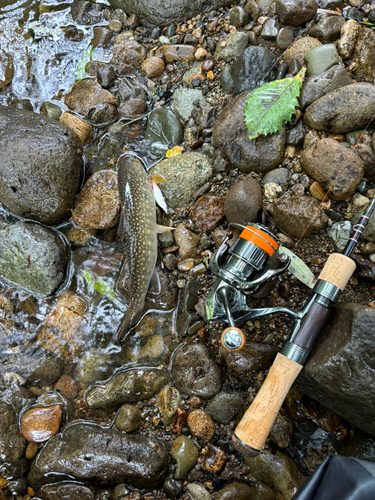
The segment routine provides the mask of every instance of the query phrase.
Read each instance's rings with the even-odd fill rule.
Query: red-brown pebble
[[[38,444],[33,442],[29,442],[26,449],[25,453],[25,457],[30,460],[32,460],[38,452],[39,446]]]
[[[208,59],[208,60],[203,61],[201,66],[203,71],[210,71],[214,68],[215,64],[213,60]]]
[[[131,118],[141,115],[146,112],[147,108],[147,103],[142,99],[130,99],[121,105],[118,109],[119,115],[120,117]]]
[[[191,412],[188,417],[187,422],[190,430],[193,436],[202,440],[206,442],[210,441],[214,435],[215,431],[215,425],[213,421],[209,415],[203,409],[198,409]]]
[[[33,443],[44,442],[59,432],[60,426],[62,419],[62,409],[60,405],[56,405],[46,408],[32,408],[24,413],[21,419],[21,432],[25,439]]]
[[[161,75],[165,69],[165,65],[164,60],[159,57],[153,56],[146,59],[145,60],[142,64],[141,70],[142,68],[142,70],[148,78],[153,78]]]
[[[166,67],[166,71],[169,72],[174,72],[174,66],[170,64],[167,64]]]
[[[192,396],[189,401],[190,404],[194,406],[198,406],[198,405],[202,404],[202,399],[197,396]]]
[[[75,381],[72,377],[67,375],[63,375],[57,382],[54,389],[69,399],[75,399],[78,394],[78,389],[77,385]]]

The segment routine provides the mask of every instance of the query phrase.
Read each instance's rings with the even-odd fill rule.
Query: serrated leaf
[[[116,294],[115,293],[107,283],[102,279],[96,280],[98,281],[93,281],[93,278],[91,273],[87,271],[84,271],[83,274],[84,278],[89,285],[91,286],[99,293],[106,296],[112,300],[116,298]]]
[[[262,85],[250,93],[245,105],[244,112],[244,120],[250,134],[249,139],[257,138],[260,135],[265,135],[282,131],[283,120],[290,122],[293,114],[295,114],[295,107],[299,105],[297,98],[299,97],[303,79],[306,69],[302,68],[298,74],[293,78],[288,78],[281,80],[276,80]]]
[[[313,288],[316,282],[316,279],[314,275],[307,265],[289,249],[283,246],[279,246],[279,253],[287,254],[290,258],[290,263],[288,269],[293,275],[303,283],[310,288]]]
[[[90,46],[85,49],[85,50],[83,58],[79,61],[77,68],[77,80],[80,81],[84,78],[86,66],[90,60],[93,51],[93,47],[91,46]]]

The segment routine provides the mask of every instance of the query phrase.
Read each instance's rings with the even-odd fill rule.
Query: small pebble
[[[196,52],[195,53],[195,57],[197,60],[201,60],[205,58],[207,54],[207,52],[206,50],[202,48],[198,48]]]
[[[209,444],[207,447],[202,450],[202,458],[203,456],[202,464],[202,468],[206,471],[210,473],[215,474],[219,472],[224,466],[227,460],[227,456],[225,452],[219,448]]]
[[[20,426],[22,435],[30,442],[38,443],[46,441],[59,431],[62,419],[62,410],[61,405],[54,405],[46,408],[32,408],[26,411],[22,416]]]
[[[181,479],[193,468],[196,463],[198,459],[198,449],[191,440],[185,436],[178,436],[174,441],[172,445],[171,451],[171,455],[176,464],[175,479]]]
[[[202,441],[209,442],[214,435],[215,431],[215,425],[213,421],[209,415],[203,409],[194,410],[189,414],[187,422],[190,430],[194,437],[201,439]]]
[[[33,442],[29,442],[26,449],[25,455],[27,459],[32,460],[36,455],[38,451],[39,447],[39,445],[38,444]]]
[[[115,422],[115,426],[121,431],[128,432],[132,432],[139,429],[141,425],[142,421],[142,417],[141,412],[138,407],[128,404],[124,404],[119,410]]]
[[[142,70],[148,78],[154,78],[161,75],[165,69],[165,65],[164,60],[160,58],[155,56],[153,56],[144,60],[144,61],[141,68]]]
[[[213,60],[208,59],[204,61],[201,66],[202,70],[207,72],[213,70],[215,64]]]

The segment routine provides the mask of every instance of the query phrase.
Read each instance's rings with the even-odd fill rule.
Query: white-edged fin
[[[156,183],[152,183],[152,188],[155,200],[155,201],[165,213],[168,213],[168,208],[162,193],[160,189]]]
[[[170,231],[174,231],[175,229],[175,228],[162,225],[157,224],[157,234],[166,233],[164,232]]]
[[[288,269],[294,276],[307,286],[312,289],[313,289],[316,282],[316,278],[308,266],[298,257],[290,250],[283,246],[279,246],[279,254],[283,253],[290,257],[290,263]]]
[[[149,288],[149,292],[150,292],[156,295],[159,295],[161,291],[161,285],[159,276],[156,268],[155,268],[152,276],[150,281]]]

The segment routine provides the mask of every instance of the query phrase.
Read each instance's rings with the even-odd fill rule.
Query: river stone
[[[46,441],[56,434],[57,434],[60,428],[63,412],[60,404],[47,407],[35,407],[27,409],[23,414],[20,423],[21,434],[30,442],[34,442],[37,443]]]
[[[276,11],[280,22],[284,25],[288,25],[297,27],[311,20],[315,15],[317,11],[317,4],[315,0],[276,0]]]
[[[58,224],[69,218],[79,184],[81,168],[83,164],[81,153],[82,145],[75,133],[65,126],[55,120],[30,112],[18,110],[0,105],[0,200],[10,211],[19,216],[36,220],[45,224]]]
[[[314,76],[326,71],[339,62],[339,57],[336,48],[334,44],[325,44],[311,49],[306,53],[304,59],[307,65],[306,75],[310,76]]]
[[[317,233],[323,229],[328,219],[322,210],[319,203],[315,198],[309,197],[304,195],[304,187],[300,184],[296,184],[283,195],[267,207],[270,212],[277,227],[288,234],[293,237],[298,238],[312,234]]]
[[[4,279],[38,295],[47,296],[53,293],[63,281],[68,260],[66,245],[57,231],[33,222],[20,222],[0,229],[0,274]]]
[[[72,18],[77,24],[82,25],[92,25],[100,23],[103,9],[103,5],[90,2],[91,1],[79,0],[73,2],[71,6],[71,12]]]
[[[183,123],[186,123],[189,119],[194,109],[194,102],[203,98],[202,90],[198,89],[191,89],[182,87],[178,87],[174,93],[173,100],[172,104],[173,110],[177,116],[181,119]]]
[[[141,435],[133,434],[129,435],[123,434],[115,428],[103,427],[90,423],[74,423],[64,429],[62,433],[50,439],[38,455],[38,460],[33,462],[28,479],[30,485],[35,489],[48,482],[74,478],[86,481],[94,480],[108,484],[116,484],[127,482],[137,487],[151,489],[155,487],[163,478],[167,470],[169,459],[168,447],[161,441]]]
[[[313,129],[333,133],[345,133],[366,127],[373,116],[375,112],[375,85],[368,83],[355,83],[348,86],[342,87],[319,99],[308,107],[304,115],[304,122]]]
[[[357,79],[373,82],[375,78],[375,69],[374,65],[375,55],[375,31],[366,27],[360,27],[356,45],[352,55],[352,61],[356,64],[353,72]]]
[[[186,62],[184,63],[195,61],[195,57],[194,55],[196,50],[193,46],[187,45],[180,45],[178,44],[174,45],[170,45],[166,44],[168,45],[164,45],[157,50],[155,56],[164,58],[166,63],[179,62]]]
[[[131,66],[135,68],[140,68],[147,55],[145,48],[134,40],[124,39],[120,36],[126,34],[124,33],[116,36],[114,45],[112,51],[113,55],[112,60],[112,64],[119,65],[127,65]]]
[[[363,178],[364,168],[363,162],[359,156],[350,149],[345,147],[337,141],[328,138],[320,140],[303,150],[301,158],[301,166],[306,173],[320,184],[323,189],[330,190],[330,196],[336,200],[346,200],[355,192]]]
[[[214,500],[275,500],[275,496],[271,488],[270,488],[263,483],[259,481],[249,484],[242,483],[235,481],[235,482],[228,484],[222,489],[219,492]]]
[[[240,56],[232,67],[232,77],[234,81],[234,96],[246,90],[250,91],[253,90],[265,82],[273,80],[276,73],[276,67],[271,70],[271,69],[276,63],[276,57],[269,49],[258,46],[250,46],[242,52]]]
[[[131,99],[135,99],[146,100],[147,96],[145,90],[139,85],[135,83],[133,79],[124,77],[120,81],[118,88],[118,95],[121,101],[123,102],[127,101]]]
[[[253,171],[257,173],[264,173],[277,167],[283,160],[285,147],[286,133],[284,127],[279,134],[274,134],[266,136],[261,136],[256,139],[250,140],[248,131],[243,117],[245,102],[248,96],[248,92],[246,91],[240,94],[230,101],[220,113],[213,126],[213,136],[217,144],[221,147],[223,152],[234,167],[238,167],[241,171],[246,173]]]
[[[261,182],[263,186],[264,185],[268,183],[274,183],[278,184],[281,188],[284,188],[290,176],[290,171],[286,168],[282,167],[273,170],[267,173],[263,178]],[[295,129],[291,129],[293,130],[289,131],[289,135],[290,137],[290,132]]]
[[[317,342],[303,370],[299,376],[297,382],[304,392],[320,402],[327,407],[368,433],[375,435],[374,407],[375,403],[374,357],[375,335],[375,309],[353,303],[341,303],[336,308],[325,327],[319,335]]]
[[[85,80],[78,81],[73,85],[72,89],[65,97],[65,104],[72,110],[80,115],[84,116],[95,106],[101,104],[111,104],[116,107],[119,105],[119,101],[108,91],[103,89],[100,84],[98,84],[96,80],[90,79],[83,79]]]
[[[300,66],[304,66],[304,57],[307,52],[314,47],[321,46],[321,42],[316,39],[312,37],[306,36],[296,40],[291,47],[287,49],[283,55],[283,62],[289,64],[295,58]]]
[[[233,31],[225,38],[225,45],[218,44],[216,49],[215,56],[222,60],[234,59],[240,56],[244,51],[249,44],[249,40],[248,35],[244,32]]]
[[[83,484],[76,482],[71,481],[67,481],[59,484],[48,484],[43,486],[36,492],[35,496],[42,500],[94,500],[94,494],[92,490],[88,487]]]
[[[210,180],[213,174],[213,162],[209,157],[201,153],[195,152],[188,152],[177,156],[165,159],[159,163],[149,171],[149,175],[161,174],[166,179],[159,186],[165,198],[167,205],[172,209],[188,205],[192,200],[194,195],[206,182]]]
[[[357,39],[359,30],[359,25],[354,19],[350,19],[344,23],[341,29],[341,37],[337,43],[337,49],[339,54],[344,60],[350,57],[354,48],[356,44]]]
[[[18,429],[17,418],[11,406],[0,401],[0,462],[3,463],[8,462],[12,463],[14,462],[23,456],[26,446],[26,441]]]
[[[232,419],[239,413],[244,404],[244,398],[243,394],[235,392],[220,392],[210,401],[206,408],[206,410],[215,422],[222,424],[229,424]]]
[[[164,0],[161,4],[160,0],[109,0],[110,5],[114,8],[124,9],[126,13],[134,13],[144,26],[151,27],[161,27],[168,26],[172,24],[177,24],[193,17],[197,14],[207,10],[217,9],[233,2],[229,0]]]
[[[115,420],[115,425],[118,430],[125,432],[133,432],[139,429],[142,423],[142,416],[141,412],[139,408],[133,405],[126,404],[122,406],[119,410]]]
[[[351,225],[350,221],[341,221],[333,223],[326,231],[328,236],[332,241],[336,252],[342,253],[347,243],[351,233]]]
[[[176,469],[174,475],[176,479],[181,479],[193,468],[197,461],[199,455],[198,450],[192,440],[185,436],[178,436],[174,441],[170,452],[173,459],[176,463]]]
[[[336,15],[325,17],[318,22],[313,28],[309,30],[309,36],[317,38],[321,41],[328,41],[332,42],[338,39],[340,35],[342,26],[345,22],[344,18]]]
[[[194,328],[196,324],[200,324],[201,318],[196,312],[195,307],[197,301],[197,297],[202,288],[202,284],[195,279],[192,279],[187,282],[186,286],[181,293],[176,316],[176,329],[178,337],[180,338],[188,335],[190,327]]]
[[[220,371],[218,366],[210,356],[208,349],[202,343],[196,343],[187,345],[178,350],[173,360],[172,369],[172,376],[175,386],[182,394],[199,396],[203,399],[210,399],[220,391],[222,383]]]
[[[86,403],[91,410],[108,410],[117,409],[122,405],[126,403],[135,403],[152,397],[158,393],[170,380],[169,374],[166,370],[157,368],[143,369],[132,369],[118,373],[106,384],[102,386],[95,386],[88,390],[86,394]]]
[[[261,187],[258,181],[249,175],[248,177],[235,183],[229,190],[225,198],[224,206],[224,210],[228,223],[234,223],[241,224],[246,226],[248,223],[255,222],[262,204],[262,192]]]
[[[311,77],[307,79],[302,88],[300,99],[300,105],[302,110],[323,96],[339,88],[349,85],[353,83],[349,75],[345,69],[338,65],[335,65],[327,71]]]
[[[246,373],[253,371],[265,370],[271,365],[278,351],[276,347],[270,345],[257,342],[250,342],[252,341],[246,343],[244,347],[241,351],[234,353],[228,352],[225,348],[220,348],[220,352],[226,362],[228,370],[232,371],[237,374]]]

